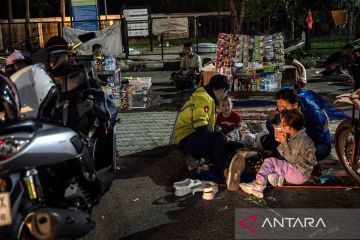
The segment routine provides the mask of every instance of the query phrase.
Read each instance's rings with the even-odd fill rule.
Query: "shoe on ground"
[[[216,183],[207,181],[206,183],[205,181],[205,185],[204,185],[202,198],[205,200],[213,200],[215,196],[218,191],[218,187]]]
[[[204,186],[204,182],[200,180],[196,179],[186,179],[184,180],[179,182],[175,182],[173,185],[173,186],[175,190],[175,195],[181,197],[191,193],[193,194],[196,192],[203,191]]]
[[[207,160],[204,158],[196,159],[191,156],[189,156],[186,160],[187,167],[189,171],[191,171],[195,169],[197,169],[205,164],[206,164]]]
[[[283,186],[284,182],[284,176],[279,176],[278,174],[274,173],[268,175],[268,183],[269,181],[270,185],[275,186]]]
[[[231,161],[230,165],[228,169],[228,174],[225,176],[226,178],[227,189],[230,191],[236,191],[239,189],[239,185],[241,174],[245,168],[245,160],[246,152],[248,151],[238,151],[233,157]]]
[[[313,167],[313,170],[311,175],[314,176],[318,177],[322,176],[323,172],[324,172],[322,168],[319,163],[317,164]]]
[[[262,185],[258,184],[254,181],[255,182],[247,183],[240,183],[239,185],[242,190],[247,193],[253,195],[258,198],[262,199],[264,197],[263,194],[264,187]]]

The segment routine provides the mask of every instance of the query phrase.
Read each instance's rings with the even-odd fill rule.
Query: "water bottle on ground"
[[[232,141],[236,141],[236,142],[240,141],[240,137],[239,133],[238,128],[234,128],[232,136]]]

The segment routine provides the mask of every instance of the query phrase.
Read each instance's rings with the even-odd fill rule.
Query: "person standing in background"
[[[313,21],[311,9],[309,9],[306,20],[307,26],[307,28],[305,30],[306,37],[305,46],[307,54],[308,54],[311,48],[311,33],[313,26]]]

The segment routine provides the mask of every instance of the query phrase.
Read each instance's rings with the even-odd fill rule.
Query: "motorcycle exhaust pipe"
[[[53,208],[43,208],[35,211],[32,220],[32,233],[34,237],[41,240],[60,239],[73,239],[83,237],[95,227],[95,222],[91,220],[90,214],[80,210],[76,210]]]

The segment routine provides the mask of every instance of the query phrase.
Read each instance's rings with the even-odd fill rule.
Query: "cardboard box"
[[[209,82],[211,78],[212,77],[217,74],[217,71],[215,66],[210,64],[202,68],[201,77],[199,84],[199,88],[200,87],[206,86]]]
[[[294,88],[294,84],[296,83],[297,76],[297,72],[295,67],[291,65],[285,65],[284,67],[284,71],[282,75],[281,86],[282,90],[284,88]]]

